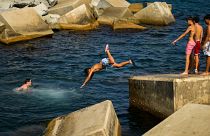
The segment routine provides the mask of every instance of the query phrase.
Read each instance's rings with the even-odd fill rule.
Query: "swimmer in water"
[[[188,26],[187,30],[175,40],[171,43],[174,45],[176,45],[176,41],[177,42],[183,38],[189,33],[188,44],[187,42],[186,49],[186,56],[185,71],[180,75],[188,75],[189,70],[190,56],[192,52],[192,51],[196,44],[194,40],[195,34],[195,26],[193,17],[189,17],[188,19],[187,17],[187,22]]]
[[[98,72],[104,69],[109,65],[110,65],[115,68],[120,68],[125,66],[129,64],[133,64],[135,67],[135,65],[132,59],[129,60],[124,62],[118,63],[116,63],[110,52],[108,43],[105,48],[105,53],[106,53],[108,58],[104,58],[98,63],[94,65],[90,68],[87,68],[83,71],[85,72],[87,76],[84,82],[80,88],[83,88],[92,78],[95,72]]]
[[[32,80],[30,79],[26,79],[24,82],[24,84],[16,89],[16,91],[25,91],[29,89],[30,86],[31,88],[32,84]]]

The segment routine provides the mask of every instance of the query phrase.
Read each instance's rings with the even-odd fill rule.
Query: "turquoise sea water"
[[[52,38],[41,38],[25,42],[18,43],[10,46],[1,45],[0,48],[0,130],[0,136],[36,136],[41,135],[47,124],[47,122],[53,118],[108,99],[112,100],[121,124],[123,136],[139,136],[154,126],[161,121],[146,112],[129,109],[128,90],[128,77],[135,75],[167,73],[179,73],[183,71],[185,58],[184,57],[186,38],[179,42],[177,47],[172,47],[170,44],[186,27],[185,17],[197,14],[202,18],[206,14],[210,12],[210,0],[204,0],[197,1],[193,0],[185,0],[187,1],[177,0],[175,1],[169,0],[167,2],[173,4],[173,12],[176,18],[176,23],[172,25],[164,27],[150,27],[150,29],[142,32],[134,30],[113,31],[110,27],[102,26],[95,30],[86,32],[59,31],[54,34]],[[106,43],[110,43],[110,49],[117,62],[127,60],[130,56],[134,59],[139,67],[135,69],[131,66],[118,69],[109,68],[99,74],[96,74],[90,83],[83,89],[79,89],[84,79],[83,69],[90,66],[95,63],[99,62],[102,57],[104,57],[103,49]],[[29,93],[19,93],[13,90],[21,84],[24,79],[30,77],[33,81],[34,86]],[[204,58],[201,54],[201,69],[204,69]],[[146,1],[134,0],[130,2],[144,2]]]

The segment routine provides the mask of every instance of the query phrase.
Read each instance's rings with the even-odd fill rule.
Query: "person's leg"
[[[122,62],[118,64],[119,63],[115,63],[111,66],[118,68],[125,66],[129,64],[132,64],[131,60],[123,62]]]
[[[198,72],[199,60],[199,55],[197,54],[195,54],[195,73],[197,69]]]
[[[189,64],[190,60],[190,54],[186,54],[186,60],[185,67],[185,71],[181,74],[183,75],[187,75],[188,73]]]
[[[206,56],[206,68],[205,72],[204,72],[200,75],[205,75],[203,76],[208,75],[209,75],[210,63],[210,56]]]
[[[106,51],[109,61],[110,64],[114,64],[115,62],[115,61],[109,50]]]

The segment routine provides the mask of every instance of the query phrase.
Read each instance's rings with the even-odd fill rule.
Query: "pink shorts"
[[[192,51],[196,44],[194,41],[190,41],[187,43],[186,50],[186,55],[190,55],[192,52]]]

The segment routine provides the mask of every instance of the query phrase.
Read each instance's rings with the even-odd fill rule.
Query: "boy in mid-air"
[[[210,73],[209,74],[210,64],[210,14],[209,14],[205,16],[204,19],[207,26],[206,34],[203,42],[203,47],[202,45],[204,53],[204,54],[206,57],[206,71],[201,75],[209,75]]]
[[[186,31],[175,40],[171,43],[174,45],[176,45],[176,42],[180,40],[184,37],[189,33],[188,44],[187,42],[186,49],[186,58],[185,71],[180,75],[188,75],[189,64],[190,60],[190,56],[192,52],[192,51],[196,44],[194,40],[195,32],[195,26],[193,21],[193,17],[188,17],[187,19],[188,27]]]
[[[199,60],[200,48],[203,35],[203,29],[201,25],[199,23],[199,17],[195,16],[193,20],[194,20],[195,28],[195,40],[196,44],[194,48],[195,62],[195,74],[199,74],[198,73]]]
[[[130,64],[134,64],[134,63],[131,59],[127,61],[119,63],[116,63],[110,52],[108,43],[105,48],[105,52],[106,52],[108,58],[104,58],[98,63],[94,65],[90,68],[86,68],[85,71],[85,72],[87,76],[84,82],[80,88],[84,87],[91,79],[96,71],[97,72],[98,72],[104,69],[109,65],[111,65],[111,66],[116,68],[120,68],[126,65]]]
[[[31,79],[27,79],[25,80],[23,85],[16,89],[16,91],[25,91],[29,89],[30,86],[31,88],[32,83]]]

